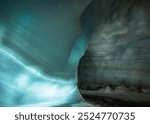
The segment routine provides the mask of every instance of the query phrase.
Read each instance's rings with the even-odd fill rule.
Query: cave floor
[[[95,106],[108,107],[150,107],[150,94],[138,93],[133,91],[127,92],[120,91],[110,92],[95,91],[89,90],[80,90],[80,91],[82,95],[85,99],[87,101]]]

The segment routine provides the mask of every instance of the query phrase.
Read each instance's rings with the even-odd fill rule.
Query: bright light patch
[[[26,88],[27,86],[28,83],[29,85],[29,77],[26,75],[22,74],[18,76],[16,80],[17,85],[21,88]]]
[[[17,59],[16,59],[14,55],[9,53],[2,49],[0,49],[0,58],[2,63],[8,63],[7,67],[2,64],[0,65],[0,69],[1,73],[0,78],[1,82],[0,83],[1,86],[0,91],[5,95],[1,96],[0,95],[0,99],[3,99],[3,104],[1,101],[0,106],[55,106],[72,102],[72,96],[77,90],[76,83],[76,79],[65,79],[53,77],[49,76],[50,77],[45,77],[42,73],[38,72],[37,69],[32,68],[25,65]],[[3,87],[8,90],[3,90],[4,88]],[[16,100],[19,99],[19,102]],[[8,97],[3,97],[6,96]]]

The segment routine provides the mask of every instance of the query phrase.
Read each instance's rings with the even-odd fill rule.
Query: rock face
[[[84,12],[81,18],[83,28],[87,35],[90,37],[89,46],[84,56],[80,62],[79,69],[79,87],[82,89],[96,90],[102,87],[110,86],[123,85],[125,86],[130,85],[134,85],[147,88],[150,87],[150,1],[146,0],[94,0],[88,7]]]

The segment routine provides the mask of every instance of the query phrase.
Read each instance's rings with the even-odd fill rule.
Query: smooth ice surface
[[[16,58],[2,49],[0,49],[0,61],[1,59],[0,70],[1,74],[0,75],[0,85],[1,83],[0,92],[0,105],[3,106],[23,106],[36,106],[55,106],[68,103],[68,99],[72,96],[77,89],[77,88],[74,84],[76,83],[76,79],[69,79],[67,80],[59,78],[48,76],[50,77],[47,77],[38,72],[39,71],[31,67],[25,65]]]
[[[82,57],[87,47],[88,38],[83,32],[80,25],[80,16],[91,0],[83,1],[85,0],[35,0],[21,0],[23,1],[15,0],[10,1],[8,0],[0,0],[0,68],[0,106],[58,106],[75,103],[83,100],[78,91],[77,85],[77,69],[80,58]]]

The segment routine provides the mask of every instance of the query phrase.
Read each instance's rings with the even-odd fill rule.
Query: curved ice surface
[[[1,0],[0,7],[0,106],[58,106],[75,103],[82,100],[80,94],[76,85],[77,83],[77,70],[78,64],[80,59],[84,53],[87,47],[87,38],[83,32],[81,28],[79,19],[81,14],[91,0],[83,1],[85,0],[64,0],[66,1],[58,0],[11,0]]]
[[[37,70],[32,67],[29,67],[25,65],[20,61],[10,54],[4,50],[0,48],[0,62],[1,60],[0,69],[0,106],[55,106],[77,102],[74,95],[77,95],[77,100],[81,100],[79,93],[78,96],[76,93],[78,89],[77,88],[75,84],[76,84],[77,80],[75,79],[70,79],[68,80],[60,78],[54,77],[49,76],[47,77],[43,75]]]

